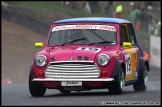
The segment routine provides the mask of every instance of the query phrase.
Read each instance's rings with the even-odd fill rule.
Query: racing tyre
[[[30,73],[29,80],[29,87],[30,93],[33,97],[37,97],[44,96],[44,95],[46,91],[46,89],[42,84],[38,84],[38,83],[32,81],[32,76]]]
[[[142,71],[143,72],[139,72],[139,80],[135,83],[133,85],[134,90],[137,91],[145,91],[147,87],[148,83],[148,73],[147,66],[145,65]]]
[[[119,70],[118,74],[114,81],[109,88],[109,92],[113,94],[122,94],[124,85],[125,85],[125,80],[124,71],[122,67],[119,69]]]

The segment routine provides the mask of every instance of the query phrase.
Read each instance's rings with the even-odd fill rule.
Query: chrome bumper
[[[44,79],[36,78],[31,81],[39,81],[43,82],[52,81],[52,82],[57,81],[97,81],[95,82],[99,81],[101,82],[108,81],[114,81],[114,79],[112,78],[103,78],[89,79],[58,79],[46,78]]]

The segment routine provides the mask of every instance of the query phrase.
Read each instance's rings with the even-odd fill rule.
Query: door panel
[[[130,24],[121,24],[120,27],[120,43],[122,51],[123,56],[124,56],[125,66],[126,70],[125,75],[125,81],[128,81],[136,79],[137,75],[138,67],[139,48],[135,46],[135,42],[136,44],[134,37],[135,39],[135,34],[134,34],[132,25]],[[131,45],[129,46],[124,46],[123,44],[124,42],[131,43]]]
[[[132,47],[130,48],[124,48],[123,52],[121,53],[125,53],[124,57],[125,55],[125,64],[126,72],[125,79],[126,81],[133,80],[136,78],[136,74],[138,63],[138,59],[139,49],[137,48]]]

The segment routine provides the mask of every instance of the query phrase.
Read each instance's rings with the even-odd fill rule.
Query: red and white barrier
[[[2,84],[11,84],[12,83],[10,79],[3,79],[2,82]]]

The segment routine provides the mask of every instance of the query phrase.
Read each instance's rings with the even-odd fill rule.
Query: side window
[[[123,43],[124,42],[130,42],[128,37],[127,28],[126,24],[124,24],[120,26],[120,44],[122,47]]]
[[[133,46],[135,44],[134,35],[133,28],[131,24],[128,24],[128,35],[130,36],[130,40]]]

